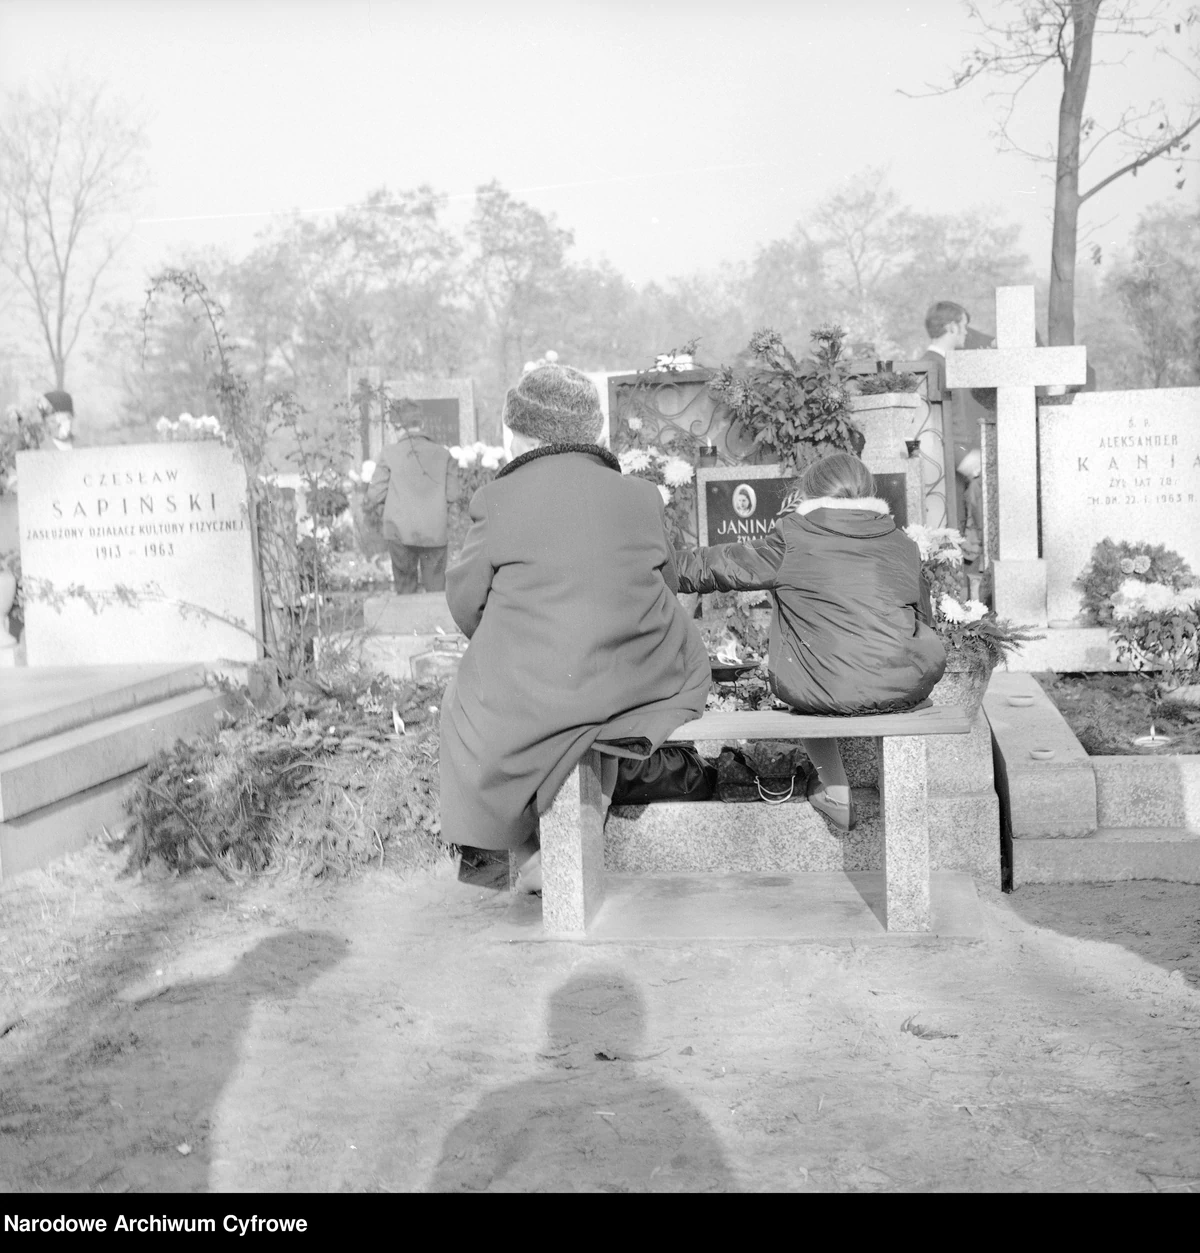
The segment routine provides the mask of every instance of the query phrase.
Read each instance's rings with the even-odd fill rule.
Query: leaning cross
[[[1036,346],[1033,286],[997,288],[996,295],[996,349],[950,352],[946,362],[946,385],[951,388],[997,388],[995,484],[998,498],[998,557],[993,561],[995,605],[999,615],[1027,623],[1046,624],[1046,565],[1038,556],[1036,386],[1085,383],[1086,379],[1086,349],[1081,346],[1043,348]]]

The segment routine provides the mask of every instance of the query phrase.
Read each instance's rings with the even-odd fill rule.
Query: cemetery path
[[[983,889],[989,938],[981,945],[584,945],[498,942],[505,895],[440,872],[405,881],[382,872],[330,887],[268,881],[237,888],[207,873],[183,879],[119,879],[120,858],[95,848],[0,891],[0,1191],[547,1190],[993,1190],[1188,1191],[1200,1189],[1200,886],[1158,883],[1026,888],[1008,897]]]

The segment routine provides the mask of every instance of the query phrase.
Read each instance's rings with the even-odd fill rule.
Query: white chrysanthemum
[[[375,462],[371,460],[364,460],[361,470],[361,477],[364,482],[370,482],[374,474],[376,466]]]
[[[943,594],[938,603],[938,613],[949,622],[962,623],[969,620],[966,608],[955,599],[948,594]]]
[[[929,528],[919,524],[910,524],[904,528],[905,534],[917,544],[921,561],[928,560],[933,550],[933,546],[930,534]]]
[[[629,429],[633,431],[638,431],[642,429],[643,425],[642,419],[635,416],[626,417],[626,423]]]
[[[667,459],[663,466],[663,474],[666,484],[672,487],[681,487],[691,482],[693,477],[693,467],[681,458],[673,456]]]
[[[664,504],[665,505],[670,503],[672,498],[672,493],[668,487],[660,484],[657,487]]]
[[[163,415],[155,424],[156,431],[160,434],[165,434],[175,429],[176,425]]]
[[[544,354],[544,360],[549,363],[553,363],[557,362],[559,354],[554,349],[547,349]]]
[[[482,469],[494,470],[499,468],[499,459],[498,450],[494,449],[489,449],[481,456],[480,463]]]
[[[1160,583],[1150,583],[1134,578],[1124,580],[1113,596],[1114,618],[1123,619],[1133,617],[1142,612],[1156,613],[1187,610],[1200,599],[1200,588],[1188,588],[1177,592],[1168,585]]]
[[[619,461],[623,473],[634,474],[641,472],[649,468],[651,464],[651,457],[645,450],[633,448],[620,454]]]
[[[448,448],[449,455],[456,460],[460,460],[463,451],[461,447],[457,445],[453,445]]]
[[[964,607],[967,616],[965,620],[968,622],[973,622],[981,620],[988,612],[987,606],[976,600],[968,600]]]
[[[183,426],[189,429],[193,429],[199,425],[198,420],[193,417],[189,412],[180,413],[179,423]]]

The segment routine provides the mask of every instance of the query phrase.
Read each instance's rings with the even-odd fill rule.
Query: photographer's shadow
[[[489,1094],[447,1134],[429,1191],[466,1191],[735,1191],[737,1186],[718,1139],[708,1121],[677,1088],[641,1074],[645,1011],[641,995],[621,972],[609,967],[594,967],[571,978],[551,995],[547,1015],[548,1046],[539,1056],[544,1072],[523,1082]]]

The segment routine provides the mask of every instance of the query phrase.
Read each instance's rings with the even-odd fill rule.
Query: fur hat
[[[45,393],[43,398],[46,403],[49,412],[56,413],[67,413],[73,415],[73,403],[71,395],[62,390],[53,390]]]
[[[545,364],[528,371],[517,385],[507,392],[502,420],[513,431],[539,440],[546,444],[577,443],[596,443],[600,438],[604,420],[596,387],[583,373],[571,367],[557,364]]]

